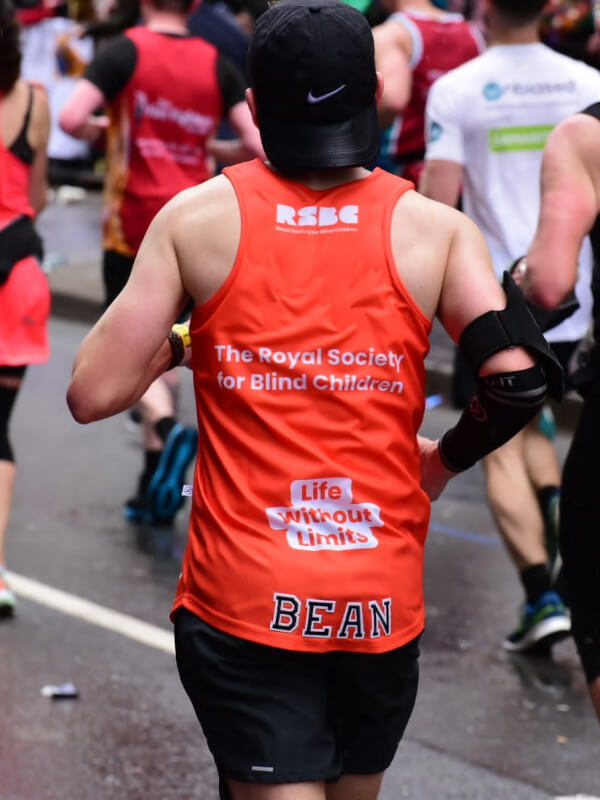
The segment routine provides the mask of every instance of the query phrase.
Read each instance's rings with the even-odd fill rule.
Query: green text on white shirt
[[[548,137],[554,126],[550,125],[542,125],[540,126],[512,127],[490,129],[488,133],[490,149],[493,152],[521,151],[532,150],[542,150],[546,143]]]

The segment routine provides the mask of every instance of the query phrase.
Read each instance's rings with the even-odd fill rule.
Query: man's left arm
[[[175,199],[165,206],[153,220],[142,243],[126,286],[85,338],[76,355],[72,377],[67,394],[67,402],[72,415],[78,422],[87,423],[122,412],[136,403],[151,383],[170,366],[173,352],[167,337],[173,324],[185,306],[188,298],[183,286],[179,269],[173,235],[179,212],[179,200]]]
[[[542,161],[540,214],[536,233],[525,260],[515,271],[523,292],[532,302],[546,309],[557,307],[574,287],[577,280],[577,265],[582,242],[594,225],[600,206],[598,194],[600,183],[597,152],[600,135],[600,120],[585,114],[577,114],[559,124],[548,138]]]
[[[389,20],[373,28],[373,35],[375,46],[376,70],[381,73],[383,80],[383,89],[378,102],[378,111],[380,123],[383,129],[392,124],[396,116],[402,113],[410,100],[412,88],[412,70],[411,59],[413,47],[411,37],[404,25],[394,20]]]

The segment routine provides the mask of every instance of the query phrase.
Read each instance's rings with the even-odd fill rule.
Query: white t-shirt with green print
[[[432,86],[428,96],[426,114],[427,160],[438,159],[460,163],[464,167],[463,210],[474,220],[485,236],[498,277],[517,258],[527,251],[536,227],[539,209],[539,188],[542,151],[549,132],[561,120],[600,100],[600,73],[593,68],[556,52],[541,43],[519,45],[498,45],[441,77]],[[587,240],[580,256],[580,275],[576,291],[581,307],[576,314],[548,333],[547,338],[552,341],[581,339],[587,328],[591,311],[590,281],[591,249]]]

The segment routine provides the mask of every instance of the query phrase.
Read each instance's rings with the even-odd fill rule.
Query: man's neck
[[[353,167],[318,170],[284,170],[278,169],[273,165],[267,162],[266,166],[285,179],[300,183],[314,190],[325,190],[357,180],[368,178],[371,172],[361,167]]]
[[[489,14],[488,39],[490,46],[508,44],[530,44],[540,42],[539,31],[539,23],[537,19],[525,25],[517,26],[506,23],[503,18],[492,13]]]
[[[163,11],[148,7],[146,12],[145,19],[146,27],[155,31],[165,33],[183,34],[188,33],[187,24],[187,18],[182,15],[170,12]]]

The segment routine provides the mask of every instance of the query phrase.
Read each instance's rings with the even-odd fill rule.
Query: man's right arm
[[[419,191],[429,198],[453,207],[458,206],[464,175],[464,150],[462,129],[455,105],[452,101],[452,92],[448,85],[448,81],[442,78],[433,84],[428,95],[426,107],[426,144],[425,165],[420,179]]]
[[[93,143],[108,126],[108,119],[104,116],[95,116],[94,112],[101,108],[124,88],[134,73],[137,60],[137,51],[133,42],[127,36],[118,36],[103,45],[87,68],[83,77],[76,82],[74,89],[60,112],[59,123],[64,131],[75,138],[84,139]]]
[[[232,129],[238,136],[234,139],[211,139],[207,146],[209,152],[220,164],[230,164],[255,158],[266,159],[258,129],[254,123],[245,97],[246,81],[236,64],[219,53],[217,64],[217,75],[224,103],[225,115]]]

